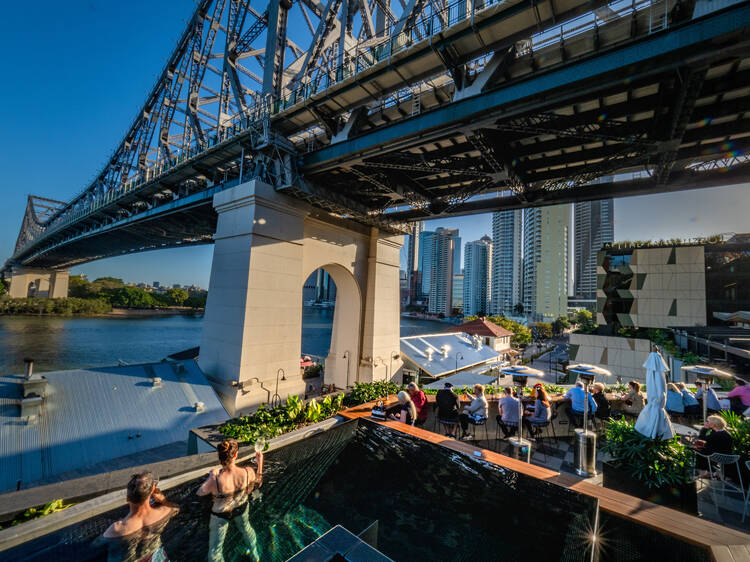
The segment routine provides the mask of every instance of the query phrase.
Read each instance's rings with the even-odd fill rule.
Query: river
[[[19,373],[23,371],[23,358],[34,357],[36,370],[43,371],[112,365],[119,360],[129,363],[159,361],[167,355],[199,345],[203,317],[178,316],[133,318],[18,316],[0,316],[0,374]],[[333,310],[303,307],[302,350],[306,353],[324,356],[329,348],[332,326]],[[401,336],[444,331],[448,325],[439,322],[401,318]]]

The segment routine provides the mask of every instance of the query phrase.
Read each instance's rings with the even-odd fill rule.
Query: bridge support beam
[[[63,298],[68,296],[69,274],[69,270],[56,270],[38,269],[19,267],[12,270],[10,277],[10,286],[8,291],[10,298],[24,298],[29,297],[52,298]]]
[[[389,358],[399,353],[399,252],[402,237],[381,236],[378,231],[336,219],[300,201],[278,193],[269,185],[255,180],[215,194],[213,202],[218,218],[210,283],[202,334],[199,362],[202,369],[209,377],[228,411],[234,415],[246,413],[262,403],[285,399],[289,395],[304,396],[306,389],[299,366],[302,349],[302,294],[304,281],[321,266],[330,274],[337,288],[333,331],[324,382],[343,388],[356,382],[390,378],[400,369],[401,360]]]

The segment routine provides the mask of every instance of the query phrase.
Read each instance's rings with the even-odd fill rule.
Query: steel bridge
[[[309,201],[321,215],[332,215],[392,232],[403,231],[407,222],[444,216],[739,183],[750,179],[750,1],[696,0],[399,0],[398,7],[389,0],[274,0],[255,8],[248,0],[201,0],[155,85],[118,146],[93,182],[67,203],[30,196],[14,253],[5,266],[58,268],[125,253],[211,242],[217,219],[210,202],[217,192],[255,178],[286,194]]]

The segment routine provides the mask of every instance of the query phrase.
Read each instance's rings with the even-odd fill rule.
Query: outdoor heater
[[[510,375],[518,390],[519,406],[519,415],[517,439],[510,439],[510,443],[513,451],[513,456],[526,462],[530,462],[531,450],[531,443],[527,440],[523,439],[523,405],[522,401],[523,395],[523,391],[526,386],[529,377],[533,377],[539,379],[545,379],[549,376],[542,371],[525,366],[519,365],[503,367],[500,372],[506,375]]]
[[[593,365],[581,364],[575,364],[568,367],[568,371],[576,373],[583,383],[584,392],[583,429],[575,429],[576,436],[575,459],[576,472],[579,476],[586,477],[596,476],[596,433],[588,430],[589,387],[596,377],[609,377],[613,374],[605,369]]]
[[[696,380],[701,382],[703,386],[702,412],[703,422],[705,426],[707,415],[707,405],[708,391],[714,380],[718,378],[729,379],[734,378],[734,375],[711,366],[703,365],[691,365],[687,366],[683,365],[682,370],[688,373],[692,373],[696,376]]]

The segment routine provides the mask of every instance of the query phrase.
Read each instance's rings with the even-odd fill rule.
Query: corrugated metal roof
[[[187,439],[191,428],[217,423],[229,418],[216,394],[194,360],[170,364],[163,363],[51,372],[44,374],[48,381],[43,408],[37,421],[27,424],[19,415],[20,377],[0,377],[0,491],[15,488],[18,480],[28,483],[50,478],[62,473]],[[153,387],[150,380],[154,375],[162,378],[162,387]],[[204,403],[204,411],[195,413],[194,404],[199,401]]]
[[[478,349],[473,346],[471,338],[467,334],[451,333],[404,337],[400,339],[400,345],[401,353],[411,361],[433,377],[437,377],[451,373],[456,369],[456,356],[459,352],[463,358],[458,360],[458,369],[462,370],[474,365],[497,362],[501,360],[501,355],[490,347],[483,345]],[[447,357],[441,353],[442,346],[447,346]],[[431,361],[428,358],[427,348],[433,350]]]

